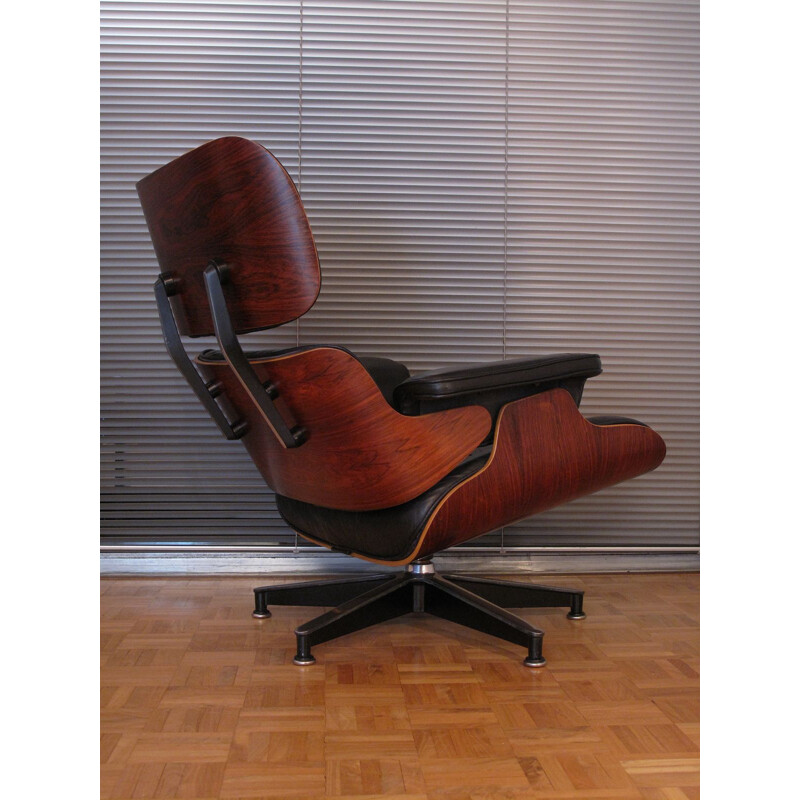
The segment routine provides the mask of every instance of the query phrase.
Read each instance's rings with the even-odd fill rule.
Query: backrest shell
[[[324,507],[353,511],[365,511],[397,506],[419,496],[455,468],[488,435],[492,421],[488,411],[481,406],[471,406],[418,416],[405,416],[393,410],[361,363],[351,353],[339,348],[322,346],[305,348],[251,361],[259,380],[268,380],[279,392],[276,404],[288,423],[301,425],[308,433],[308,440],[298,448],[283,448],[227,362],[196,360],[205,379],[220,382],[236,416],[249,424],[242,441],[268,485],[279,494]]]
[[[225,290],[233,325],[238,334],[273,327],[294,320],[309,310],[318,296],[320,285],[319,261],[310,226],[293,181],[278,160],[260,144],[238,137],[225,137],[207,143],[166,164],[136,184],[161,271],[176,281],[177,294],[171,299],[181,335],[205,336],[214,334],[202,273],[211,259],[228,264],[232,280]]]

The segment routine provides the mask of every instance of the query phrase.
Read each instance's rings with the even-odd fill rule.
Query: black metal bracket
[[[301,426],[295,426],[290,428],[272,401],[278,396],[278,388],[268,381],[265,385],[258,377],[242,349],[231,320],[224,293],[224,284],[230,280],[230,268],[225,264],[211,260],[204,272],[204,280],[215,332],[219,346],[225,358],[243,387],[255,404],[279,441],[286,448],[296,448],[306,441],[307,433]]]
[[[241,438],[247,431],[247,424],[243,419],[231,424],[215,400],[221,393],[221,386],[216,382],[206,382],[196,369],[184,348],[177,326],[169,297],[177,292],[174,279],[160,275],[153,286],[164,339],[167,350],[177,367],[221,431],[226,438],[232,440]]]

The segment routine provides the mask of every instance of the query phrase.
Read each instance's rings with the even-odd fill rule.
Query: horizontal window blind
[[[415,369],[503,356],[504,204],[506,6],[504,2],[414,3],[329,2],[303,2],[302,194],[317,239],[324,272],[324,289],[316,306],[299,325],[303,341],[344,342],[358,352],[395,357]]]
[[[108,2],[101,5],[101,408],[103,414],[101,456],[101,531],[104,536],[165,541],[201,541],[211,535],[235,536],[257,534],[264,543],[291,544],[294,539],[279,517],[270,494],[239,442],[233,447],[223,439],[165,352],[151,287],[159,270],[135,190],[135,182],[167,161],[210,139],[235,133],[266,144],[297,180],[300,67],[300,12],[298,2],[241,3],[213,2]],[[273,332],[268,341],[291,347],[297,339],[294,325]],[[189,344],[194,353],[212,344],[206,341]]]
[[[298,1],[294,2],[102,2],[102,497],[103,533],[111,541],[201,542],[218,535],[225,541],[294,546],[294,537],[277,515],[271,495],[240,445],[223,440],[164,352],[151,289],[158,269],[134,189],[135,181],[171,158],[220,135],[238,134],[260,141],[281,159],[298,185],[315,234],[324,273],[318,304],[299,323],[245,338],[249,347],[336,343],[365,355],[386,355],[405,362],[413,372],[450,365],[563,351],[599,352],[606,372],[588,383],[582,408],[585,414],[620,413],[644,419],[665,437],[670,452],[658,471],[483,537],[478,545],[696,545],[698,540],[698,12],[697,2],[467,2]]]
[[[509,23],[508,228],[506,347],[509,357],[557,350],[600,353],[605,373],[587,383],[582,408],[584,415],[623,413],[647,422],[666,439],[669,455],[657,471],[512,526],[504,532],[506,545],[531,541],[547,544],[649,543],[690,545],[698,543],[698,72],[698,18],[695,4],[645,2],[511,2]]]

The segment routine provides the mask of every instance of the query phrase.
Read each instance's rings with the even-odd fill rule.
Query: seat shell
[[[404,565],[548,509],[657,468],[667,452],[662,438],[648,426],[625,418],[597,418],[605,424],[595,424],[581,415],[568,391],[555,388],[505,405],[500,413],[490,454],[478,470],[465,463],[453,474],[463,479],[442,481],[438,495],[432,490],[405,507],[363,514],[325,514],[325,509],[302,509],[295,503],[279,502],[279,508],[297,532],[321,545],[332,546],[325,539],[325,531],[337,531],[335,546],[367,560],[388,565]],[[372,529],[381,540],[372,550],[362,530]],[[394,532],[397,544],[393,549],[383,538]],[[301,521],[318,521],[318,526],[297,525]],[[393,556],[375,557],[380,548],[383,553],[394,552]],[[411,529],[403,531],[400,520],[406,520]],[[390,524],[383,517],[394,518]]]

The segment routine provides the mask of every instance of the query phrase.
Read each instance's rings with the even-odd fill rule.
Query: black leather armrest
[[[399,384],[394,391],[394,406],[404,414],[415,415],[468,405],[484,405],[495,419],[500,408],[508,402],[553,388],[565,388],[579,405],[585,380],[602,372],[599,355],[568,353],[494,362],[433,371],[414,376]]]

